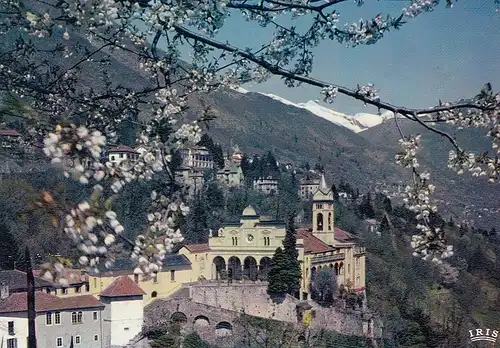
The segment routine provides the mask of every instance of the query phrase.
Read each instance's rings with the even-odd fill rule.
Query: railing
[[[336,261],[345,259],[345,254],[343,253],[338,253],[340,254],[336,254],[324,256],[320,256],[313,259],[312,258],[312,263],[314,264],[319,263],[323,263],[332,261]]]
[[[362,254],[366,252],[366,248],[364,247],[354,247],[353,252],[355,254]]]

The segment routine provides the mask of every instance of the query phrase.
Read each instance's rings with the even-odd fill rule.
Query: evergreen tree
[[[290,215],[287,219],[286,232],[285,238],[283,242],[284,249],[285,263],[285,269],[284,270],[287,287],[287,294],[294,295],[300,288],[301,273],[300,264],[298,260],[298,252],[296,246],[296,230],[294,224],[294,216]]]
[[[386,215],[382,219],[380,227],[380,231],[385,233],[390,232],[390,226]]]
[[[333,183],[331,188],[334,198],[335,201],[339,201],[339,193],[336,186],[335,187],[335,183],[334,185]]]
[[[300,288],[301,273],[300,264],[298,260],[298,252],[296,248],[296,233],[294,225],[294,217],[290,216],[287,220],[286,234],[283,243],[283,248],[277,248],[272,259],[268,275],[268,293],[287,293],[294,296]]]
[[[359,208],[362,217],[371,219],[375,218],[375,213],[372,202],[371,194],[370,192],[366,195],[365,195]]]
[[[272,259],[271,258],[270,266],[267,277],[268,283],[268,293],[283,293],[287,292],[287,284],[285,274],[284,275],[285,258],[282,247],[276,249]]]

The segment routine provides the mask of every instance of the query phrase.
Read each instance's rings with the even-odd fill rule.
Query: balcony
[[[366,252],[366,248],[364,247],[354,247],[353,252],[354,255],[365,254]]]
[[[346,259],[345,258],[345,254],[343,253],[339,253],[341,254],[336,254],[324,256],[319,256],[312,259],[312,264],[324,263],[342,260]]]

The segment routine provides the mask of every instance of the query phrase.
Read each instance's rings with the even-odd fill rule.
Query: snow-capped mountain
[[[381,115],[365,113],[358,113],[354,115],[348,115],[323,106],[317,101],[311,100],[305,103],[294,103],[281,97],[271,94],[259,93],[278,101],[284,104],[307,110],[319,117],[323,118],[331,122],[349,129],[356,133],[360,132],[377,125],[394,116],[393,113],[389,111],[382,113]]]
[[[295,103],[274,94],[258,93],[257,93],[268,97],[287,105],[307,110],[317,116],[325,119],[331,122],[349,129],[356,133],[360,132],[377,125],[394,116],[393,113],[388,111],[383,113],[380,115],[365,113],[358,113],[354,115],[348,115],[331,109],[320,104],[319,101],[315,101],[311,100],[305,103]],[[245,94],[251,92],[243,88],[238,87],[233,90]]]

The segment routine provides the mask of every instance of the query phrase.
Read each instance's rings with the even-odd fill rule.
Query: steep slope
[[[437,187],[436,195],[442,202],[446,206],[456,213],[463,213],[465,217],[473,220],[480,225],[491,226],[499,226],[500,207],[498,201],[500,194],[500,185],[487,183],[485,178],[472,177],[468,172],[459,176],[446,167],[449,152],[453,146],[445,139],[437,134],[429,132],[418,124],[407,120],[400,120],[401,130],[406,135],[422,133],[422,143],[420,159],[421,164],[430,170]],[[371,143],[384,148],[394,153],[399,150],[399,133],[394,122],[385,122],[359,134]],[[466,129],[458,131],[450,126],[446,125],[440,125],[436,127],[455,137],[459,144],[466,149],[479,152],[491,149],[491,145],[485,135],[486,131],[479,129]]]
[[[385,179],[397,179],[397,169],[392,160],[393,154],[373,145],[363,137],[343,127],[316,116],[307,110],[279,102],[257,93],[241,93],[231,90],[226,90],[202,97],[203,103],[213,107],[218,118],[211,123],[209,131],[212,137],[226,146],[232,142],[237,143],[247,152],[262,153],[269,150],[276,154],[280,161],[289,161],[299,164],[307,161],[312,165],[322,162],[337,181],[344,179],[354,183],[362,188],[375,185],[379,181]],[[197,99],[192,101],[193,108],[192,113],[200,110],[195,107],[201,102]]]
[[[342,113],[322,105],[319,101],[315,101],[311,100],[305,103],[294,103],[286,99],[273,94],[258,93],[278,101],[284,104],[307,110],[315,115],[325,119],[333,123],[344,127],[356,133],[361,132],[369,128],[379,124],[385,121],[394,115],[390,112],[386,112],[380,115],[364,113],[358,113],[353,116]]]

